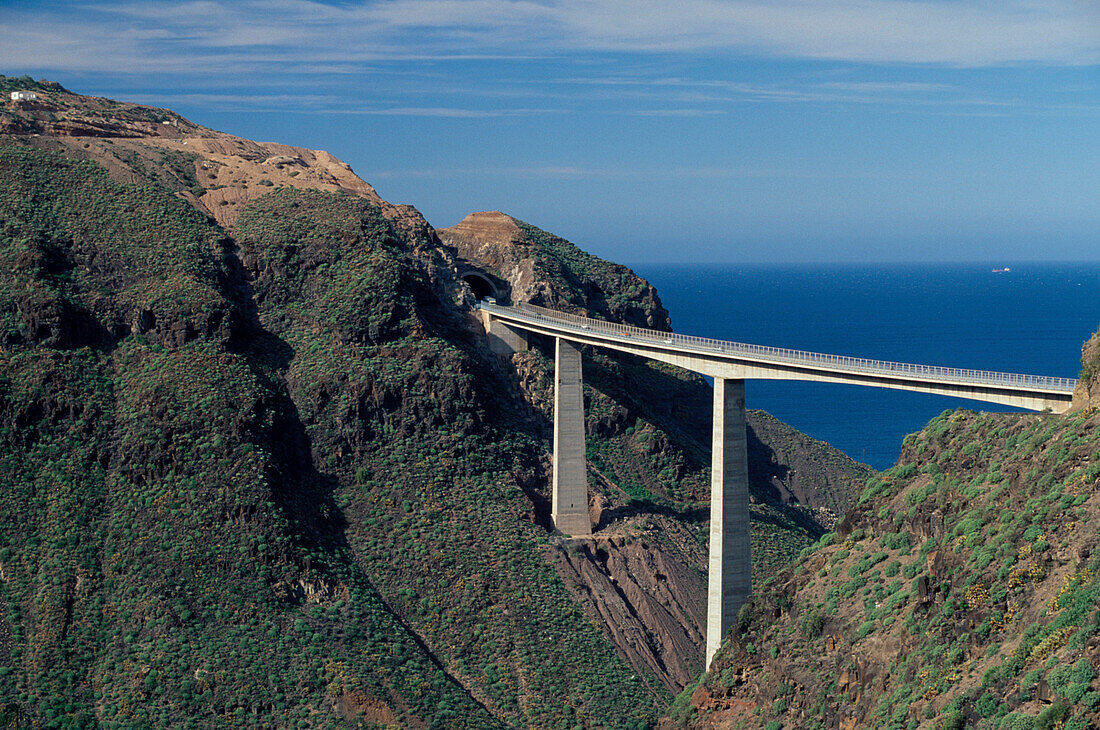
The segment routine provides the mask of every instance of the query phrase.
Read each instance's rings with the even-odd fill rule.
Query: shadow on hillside
[[[604,510],[599,526],[599,528],[617,521],[641,515],[653,514],[665,516],[687,524],[701,524],[709,519],[709,506],[694,506],[678,507],[668,504],[659,503],[649,500],[632,499],[629,503]]]
[[[254,375],[271,395],[271,401],[264,404],[272,413],[272,421],[267,433],[274,473],[271,482],[272,500],[289,521],[289,532],[303,542],[302,547],[316,547],[330,554],[335,562],[336,551],[347,546],[347,522],[333,495],[340,484],[336,478],[317,469],[313,459],[312,444],[298,409],[279,376],[289,365],[295,354],[293,347],[263,326],[260,319],[250,276],[240,258],[239,250],[233,239],[223,239],[222,244],[227,274],[223,283],[225,294],[234,304],[235,318],[230,348],[245,358]]]
[[[750,493],[762,502],[774,505],[785,504],[794,498],[788,491],[786,495],[776,486],[776,482],[785,483],[790,477],[790,466],[780,462],[773,448],[760,439],[751,425],[746,425],[748,472]]]

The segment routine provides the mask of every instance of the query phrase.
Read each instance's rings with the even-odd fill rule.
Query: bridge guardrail
[[[1071,393],[1078,382],[1072,378],[1020,374],[904,363],[819,353],[734,342],[666,332],[593,319],[525,303],[506,306],[478,302],[477,307],[509,317],[554,325],[573,324],[577,330],[602,332],[613,336],[644,340],[658,345],[673,346],[699,352],[750,356],[786,364],[828,368],[877,375],[933,379],[955,383],[986,385],[1060,393]]]

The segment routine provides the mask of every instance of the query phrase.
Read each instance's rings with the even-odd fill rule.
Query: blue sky
[[[572,240],[600,255],[624,262],[993,261],[1100,259],[1100,4],[1090,0],[644,0],[387,0],[383,2],[306,2],[302,0],[170,2],[3,0],[0,19],[12,32],[0,44],[0,72],[55,79],[75,91],[169,107],[202,124],[247,137],[328,150],[348,162],[388,200],[413,204],[437,227],[452,225],[470,211],[499,209]]]

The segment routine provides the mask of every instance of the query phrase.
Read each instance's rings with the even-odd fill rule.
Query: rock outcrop
[[[586,253],[568,241],[497,211],[473,213],[454,226],[437,230],[440,240],[454,249],[460,257],[483,266],[511,284],[511,296],[515,300],[625,323],[667,331],[671,328],[668,314],[652,286],[625,266],[608,262]]]
[[[1082,347],[1082,369],[1080,373],[1079,382],[1074,392],[1070,412],[1075,412],[1089,408],[1100,407],[1100,332],[1096,332]]]
[[[707,555],[696,540],[689,564],[684,558],[684,541],[675,547],[669,545],[670,537],[684,530],[672,520],[653,518],[645,525],[635,525],[616,534],[602,535],[590,541],[573,541],[559,545],[555,553],[580,600],[588,605],[590,615],[607,627],[613,642],[634,666],[647,669],[660,680],[668,692],[675,694],[696,677],[702,669],[701,646],[705,643],[706,577],[703,568]]]

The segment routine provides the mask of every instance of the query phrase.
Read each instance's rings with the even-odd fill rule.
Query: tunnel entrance
[[[487,297],[499,299],[500,297],[495,286],[488,278],[481,274],[476,272],[468,272],[462,275],[462,279],[469,285],[476,299],[481,300]]]

